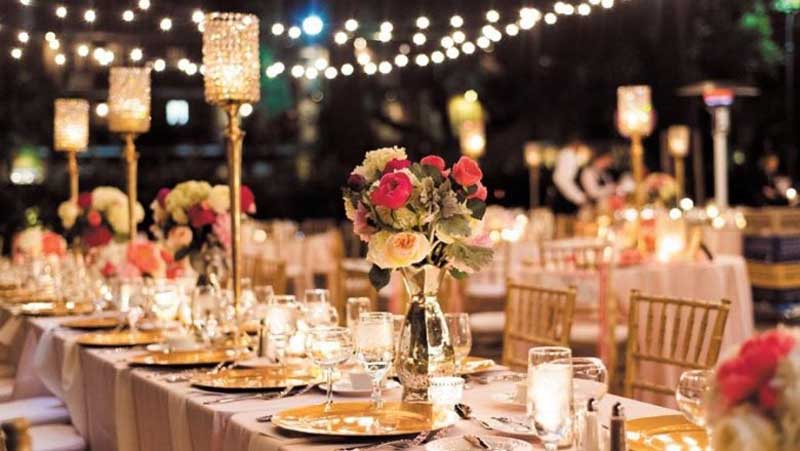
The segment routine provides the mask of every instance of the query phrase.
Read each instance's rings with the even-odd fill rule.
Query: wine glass
[[[588,403],[590,399],[594,399],[599,402],[608,390],[608,374],[607,369],[601,359],[593,357],[573,357],[571,360],[573,371],[573,407],[575,414],[576,423],[575,431],[577,448],[582,450],[582,438],[583,425],[588,407]]]
[[[711,438],[711,429],[708,423],[708,407],[709,396],[713,379],[713,372],[709,370],[690,370],[682,373],[680,377],[675,396],[679,410],[683,413],[687,420],[699,427],[705,428],[708,435],[709,443]]]
[[[203,340],[207,343],[215,340],[221,336],[220,321],[219,315],[220,311],[221,296],[218,289],[211,285],[197,286],[193,291],[191,303],[191,312],[192,324]]]
[[[324,411],[330,411],[332,404],[332,383],[333,371],[335,366],[345,362],[352,356],[353,350],[352,336],[347,328],[339,327],[317,327],[308,331],[306,342],[306,350],[308,355],[315,364],[323,368],[326,372],[327,392]]]
[[[374,408],[382,407],[381,391],[383,379],[391,368],[394,360],[395,350],[392,325],[393,314],[385,312],[366,312],[361,314],[356,329],[356,358],[370,376],[372,380],[372,399]]]
[[[572,399],[573,393],[572,383],[573,377],[573,371],[571,361],[571,349],[562,347],[536,347],[529,350],[527,412],[539,437],[544,445],[546,451],[557,451],[559,442],[569,437],[572,429],[573,405]]]
[[[268,329],[267,333],[274,346],[277,363],[284,363],[285,359],[286,348],[290,339],[297,330],[297,322],[300,315],[298,306],[294,296],[273,296],[268,304],[265,317]]]
[[[456,369],[456,374],[461,373],[463,369],[463,365],[471,350],[472,344],[472,338],[469,321],[469,315],[466,313],[447,313],[445,318],[450,336],[451,343],[454,349]]]
[[[165,284],[154,288],[152,296],[151,310],[158,321],[161,328],[165,328],[168,324],[176,319],[180,305],[180,298],[178,288],[175,284]]]
[[[371,305],[371,300],[367,297],[348,297],[346,304],[346,326],[354,333],[357,325],[358,325],[361,314],[365,312],[369,312]]]
[[[325,289],[310,289],[305,291],[304,298],[304,311],[305,321],[309,327],[326,326],[334,326],[338,324],[338,314],[335,308],[329,302],[329,291]]]

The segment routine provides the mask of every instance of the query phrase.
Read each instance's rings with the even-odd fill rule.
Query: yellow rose
[[[431,248],[429,241],[423,234],[415,232],[402,232],[393,234],[386,231],[382,231],[377,233],[371,237],[369,244],[367,259],[382,269],[393,269],[407,267],[419,262],[426,258],[430,252]]]
[[[210,192],[207,201],[209,205],[215,213],[220,214],[228,212],[230,208],[230,191],[227,185],[215,185]]]
[[[73,227],[80,212],[80,209],[76,203],[70,200],[71,201],[66,201],[60,204],[58,208],[58,214],[62,222],[63,227],[66,229],[70,229]]]

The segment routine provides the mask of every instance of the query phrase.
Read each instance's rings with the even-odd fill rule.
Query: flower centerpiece
[[[105,278],[137,278],[142,277],[175,279],[184,275],[185,269],[181,262],[176,262],[172,254],[165,249],[159,244],[146,239],[138,239],[131,243],[113,243],[92,254],[90,262],[92,267],[97,269]]]
[[[82,193],[78,196],[77,203],[70,200],[64,202],[58,207],[58,212],[62,225],[70,239],[78,237],[84,248],[89,249],[105,246],[113,240],[121,241],[129,235],[128,206],[128,196],[117,188],[102,186],[91,191]],[[144,210],[141,205],[137,203],[136,208],[136,223],[141,222],[144,218]]]
[[[721,362],[716,371],[711,393],[709,422],[712,432],[712,448],[716,451],[785,451],[796,450],[800,444],[800,335],[797,330],[779,328],[756,336],[745,342],[734,356]]]
[[[487,191],[481,182],[483,175],[478,163],[465,156],[449,169],[442,157],[428,156],[417,162],[409,161],[403,148],[392,147],[367,152],[364,161],[352,171],[343,190],[344,204],[347,217],[353,222],[355,233],[368,244],[367,260],[373,265],[368,276],[377,290],[388,284],[392,270],[398,270],[403,277],[410,301],[400,340],[397,362],[397,373],[404,387],[403,399],[409,401],[426,400],[430,375],[451,375],[454,370],[453,351],[437,296],[443,277],[448,273],[457,278],[462,278],[487,266],[493,258],[491,243],[480,224],[485,212]]]
[[[220,273],[228,267],[227,256],[231,246],[230,215],[230,192],[227,185],[212,185],[204,181],[191,180],[178,184],[172,189],[162,188],[151,205],[154,222],[152,232],[162,243],[165,249],[174,255],[176,262],[188,257],[194,269],[198,271],[204,279],[214,274],[217,280],[222,277]],[[247,186],[242,186],[240,194],[243,213],[251,214],[255,213],[256,207],[253,193]]]
[[[20,232],[14,237],[12,245],[12,254],[15,260],[30,258],[51,257],[63,257],[66,253],[66,241],[62,236],[52,231],[43,228],[39,226],[34,226],[26,229]]]

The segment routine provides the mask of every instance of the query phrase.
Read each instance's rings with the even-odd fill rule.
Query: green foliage
[[[761,56],[766,64],[771,65],[779,64],[783,59],[783,52],[776,42],[772,38],[773,32],[769,15],[767,9],[761,1],[757,1],[752,10],[743,14],[740,22],[743,29],[756,35],[756,44]],[[782,3],[792,3],[796,4],[795,9],[800,5],[800,0],[778,0]]]
[[[379,290],[388,285],[391,275],[391,270],[387,269],[383,269],[373,264],[369,272],[369,279],[373,287],[377,290]]]
[[[457,242],[447,246],[444,251],[449,260],[455,261],[475,271],[477,271],[487,266],[491,263],[493,256],[493,249],[476,246],[468,245],[464,243]]]
[[[470,224],[468,219],[464,216],[460,215],[458,216],[454,216],[450,218],[441,220],[439,223],[441,230],[448,235],[455,237],[465,238],[469,236],[471,232]]]

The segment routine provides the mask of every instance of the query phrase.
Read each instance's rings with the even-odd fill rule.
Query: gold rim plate
[[[288,367],[272,367],[249,369],[236,369],[224,370],[214,374],[199,374],[192,378],[190,382],[193,386],[204,389],[226,391],[246,391],[280,389],[290,386],[297,387],[322,383],[324,379],[320,371],[314,367],[304,366],[290,366]]]
[[[94,312],[94,307],[91,303],[57,302],[27,302],[20,309],[21,314],[29,316],[64,316],[88,314]]]
[[[128,361],[130,365],[139,366],[157,366],[168,367],[191,366],[204,366],[213,365],[224,362],[234,361],[241,358],[246,358],[242,354],[234,350],[214,349],[209,350],[191,351],[153,351],[131,357]]]
[[[110,347],[131,346],[146,345],[160,342],[163,337],[159,332],[126,331],[100,332],[85,333],[77,337],[76,343],[87,346]]]
[[[706,449],[708,438],[705,431],[701,428],[691,423],[682,415],[669,415],[636,419],[626,422],[626,428],[628,447],[630,451],[654,451],[667,449],[674,445],[678,449]]]
[[[121,324],[118,318],[112,317],[86,317],[84,318],[77,318],[62,322],[61,326],[74,329],[91,330],[112,329],[117,327]]]
[[[452,410],[426,403],[385,402],[381,408],[375,409],[370,401],[361,402],[334,402],[330,411],[326,412],[323,404],[306,406],[288,409],[273,416],[271,422],[279,427],[291,431],[317,435],[360,437],[392,436],[417,434],[424,431],[435,431],[455,424],[458,420],[457,414]]]
[[[479,357],[469,356],[462,362],[462,366],[459,373],[463,375],[472,374],[488,371],[493,369],[496,365],[494,361],[490,359]]]

